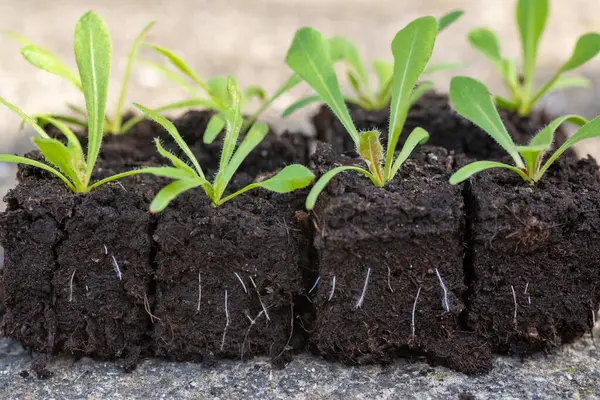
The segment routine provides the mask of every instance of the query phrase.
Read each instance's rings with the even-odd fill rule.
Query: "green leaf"
[[[198,180],[179,180],[170,183],[160,190],[152,201],[150,205],[150,213],[157,213],[163,211],[168,205],[171,201],[184,192],[202,185]]]
[[[544,146],[549,149],[554,141],[554,137],[555,133],[559,126],[566,122],[570,122],[579,126],[585,125],[588,121],[584,118],[578,115],[571,114],[559,117],[555,119],[551,122],[544,128],[537,133],[529,142],[529,146]]]
[[[410,107],[411,107],[428,92],[428,91],[433,90],[434,86],[433,82],[429,81],[424,81],[414,88],[414,89],[409,100]]]
[[[33,139],[33,141],[40,151],[46,160],[55,166],[74,183],[75,187],[82,191],[85,186],[85,183],[81,181],[78,171],[75,170],[72,161],[72,155],[68,148],[63,143],[56,139],[48,138],[42,138],[38,137]]]
[[[438,25],[438,32],[440,32],[445,29],[450,25],[457,21],[464,13],[464,11],[462,10],[454,10],[440,17]]]
[[[89,182],[101,145],[104,129],[106,103],[110,74],[112,46],[109,31],[103,20],[96,14],[90,11],[83,15],[76,25],[74,45],[75,54],[85,99],[88,119],[88,145],[86,179],[85,185]]]
[[[241,112],[241,94],[239,86],[233,77],[229,76],[228,79],[227,86],[231,101],[229,106],[225,113],[226,132],[223,145],[219,166],[219,170],[225,170],[230,161],[235,149],[241,128],[243,120]]]
[[[503,123],[493,102],[490,94],[486,86],[480,82],[472,78],[464,77],[454,77],[451,82],[450,95],[451,103],[455,110],[463,117],[469,120],[486,132],[512,157],[516,165],[520,168],[524,167],[523,163],[512,139]]]
[[[351,118],[340,89],[338,80],[329,54],[327,42],[319,32],[312,28],[306,27],[297,31],[286,57],[286,63],[293,70],[313,88],[329,106],[340,121],[355,143],[359,141],[358,132]]]
[[[154,111],[143,106],[137,103],[133,104],[139,109],[146,115],[164,128],[170,135],[175,141],[179,147],[187,156],[194,166],[200,178],[205,179],[204,174],[196,158],[177,130],[175,126],[168,120]]]
[[[517,5],[517,22],[519,29],[522,48],[523,60],[523,71],[524,79],[522,97],[522,107],[527,107],[532,86],[534,82],[536,61],[539,43],[548,17],[548,0],[518,0]]]
[[[374,183],[376,182],[376,178],[368,171],[364,169],[357,166],[341,166],[332,169],[321,176],[315,184],[309,193],[306,200],[306,209],[311,210],[314,208],[316,201],[321,193],[329,182],[338,174],[345,171],[355,171],[361,173],[366,176]]]
[[[226,124],[225,120],[223,119],[222,115],[218,114],[214,114],[210,119],[203,135],[203,141],[205,144],[209,144],[213,142],[219,134],[224,128]]]
[[[541,160],[545,153],[549,150],[550,146],[548,145],[537,145],[535,146],[529,145],[527,146],[518,146],[516,147],[525,163],[525,167],[528,177],[533,180],[537,172]]]
[[[122,113],[126,95],[133,66],[135,61],[144,37],[156,22],[151,20],[140,32],[134,41],[128,57],[128,61],[122,83],[121,90],[118,101],[116,111],[115,118],[113,122],[112,131],[115,133],[121,133]]]
[[[67,138],[70,149],[72,149],[73,152],[78,153],[78,158],[83,162],[85,162],[83,151],[79,140],[73,131],[67,126],[59,119],[48,115],[38,115],[37,118],[45,123],[49,123],[56,127]]]
[[[467,165],[463,167],[458,170],[451,176],[450,181],[451,185],[456,185],[466,180],[472,176],[482,171],[494,168],[503,168],[508,169],[518,174],[522,178],[526,181],[530,180],[528,176],[520,169],[510,165],[498,162],[490,161],[478,161]]]
[[[228,91],[228,76],[216,76],[211,78],[206,82],[213,96],[218,98],[220,100],[224,107],[229,107],[231,100],[230,95]],[[223,107],[220,111],[224,111]]]
[[[49,51],[34,45],[27,45],[21,49],[21,53],[26,60],[37,68],[58,76],[67,80],[70,82],[80,90],[82,89],[80,80],[74,71],[60,60],[56,55]]]
[[[501,108],[505,110],[514,111],[518,110],[519,104],[512,101],[504,98],[501,96],[496,96],[494,97],[495,101],[495,104],[500,108]]]
[[[577,76],[561,76],[549,87],[548,92],[556,91],[557,90],[571,88],[576,87],[580,87],[589,88],[591,85],[591,81],[585,77]]]
[[[160,72],[169,80],[174,83],[178,85],[190,94],[190,95],[195,96],[199,95],[199,92],[195,86],[172,70],[166,67],[151,60],[138,58],[138,61],[142,63],[155,69]]]
[[[423,17],[415,20],[398,32],[392,43],[392,50],[394,57],[394,72],[392,86],[392,96],[390,110],[390,126],[388,136],[388,145],[385,166],[385,180],[390,179],[393,159],[396,146],[410,107],[410,98],[420,76],[431,57],[438,29],[437,20],[433,17]]]
[[[556,159],[572,146],[581,141],[584,140],[597,137],[600,137],[600,116],[591,121],[586,124],[573,135],[569,137],[561,147],[549,158],[540,171],[538,177],[537,175],[536,180],[539,180]]]
[[[386,96],[386,93],[391,85],[392,78],[393,76],[394,64],[386,60],[377,60],[373,62],[373,67],[377,76],[378,81],[379,85],[379,95],[380,99]]]
[[[584,64],[596,56],[600,51],[600,34],[596,33],[589,33],[580,37],[577,42],[574,50],[570,58],[559,70],[562,73],[575,69]]]
[[[435,73],[440,71],[453,70],[461,68],[467,67],[467,65],[463,63],[439,63],[437,64],[429,65],[424,69],[423,74],[430,74]]]
[[[26,122],[33,127],[40,136],[44,138],[49,138],[48,134],[38,125],[34,119],[29,116],[20,109],[11,103],[4,99],[5,98],[0,97],[0,103],[4,105],[12,111],[18,115]]]
[[[171,161],[172,165],[176,168],[181,170],[187,172],[188,178],[191,177],[197,176],[195,170],[182,160],[173,154],[163,147],[159,139],[155,137],[155,144],[158,152],[162,157],[166,158]]]
[[[243,100],[242,102],[244,106],[251,102],[255,98],[262,102],[266,100],[267,96],[266,91],[262,87],[255,85],[251,85],[246,88],[243,94]]]
[[[398,155],[393,165],[390,180],[393,179],[401,167],[416,147],[417,145],[426,143],[430,136],[428,132],[422,128],[417,127],[408,136],[402,149]]]
[[[383,177],[382,165],[383,157],[383,147],[380,141],[380,133],[376,130],[371,130],[360,133],[360,139],[358,149],[360,155],[366,163],[369,169],[378,182],[378,186],[383,186],[384,182]]]
[[[4,154],[0,154],[0,162],[5,163],[12,163],[29,165],[35,167],[42,169],[49,172],[53,174],[62,180],[66,184],[68,188],[74,192],[78,192],[74,185],[62,174],[57,170],[43,163],[23,157],[19,156]]]
[[[215,179],[213,202],[218,203],[228,184],[242,163],[254,148],[259,145],[267,134],[269,129],[268,125],[261,122],[256,122],[250,129],[233,155],[230,161],[224,169],[220,169]]]
[[[471,45],[477,50],[488,58],[497,65],[503,60],[500,52],[500,44],[497,35],[492,31],[486,28],[478,28],[469,32],[468,39]]]
[[[343,37],[337,36],[331,38],[327,41],[331,52],[330,59],[336,61],[343,60],[359,78],[356,80],[368,90],[368,75],[365,68],[358,51],[355,45],[349,40]]]
[[[285,118],[289,116],[298,110],[303,108],[313,103],[321,101],[321,97],[318,95],[314,95],[305,97],[298,100],[286,108],[282,113],[282,117]]]
[[[206,181],[196,175],[191,177],[184,171],[177,168],[169,167],[145,167],[113,175],[96,182],[88,188],[88,191],[113,181],[136,175],[145,174],[149,174],[157,176],[175,179],[193,179],[199,182],[199,185]]]

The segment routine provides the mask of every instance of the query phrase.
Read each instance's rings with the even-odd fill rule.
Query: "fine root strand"
[[[388,272],[387,283],[389,289],[391,293],[395,293],[394,292],[391,286],[391,270],[389,266],[387,268]]]
[[[369,278],[370,276],[371,268],[368,268],[367,273],[363,287],[362,293],[356,304],[355,308],[357,309],[362,307],[366,293],[368,285]]]
[[[161,319],[152,314],[147,296],[146,292],[145,294],[144,292],[144,306],[145,310],[150,317],[151,321],[151,323],[154,323],[154,319],[161,321]]]
[[[517,309],[518,305],[517,300],[516,293],[513,285],[511,285],[511,289],[514,303],[514,307],[513,322],[516,330],[517,327]]]
[[[237,272],[234,272],[235,275],[241,284],[245,293],[248,294],[247,288],[245,284],[240,276]]]
[[[76,271],[77,270],[74,270],[70,278],[70,282],[69,285],[70,287],[69,302],[72,302],[73,298],[73,281]]]
[[[275,360],[281,356],[285,351],[288,347],[291,341],[293,335],[294,329],[294,319],[293,304],[291,304],[290,325],[290,334],[287,341],[285,345],[281,351],[277,356],[272,359]]]
[[[259,291],[258,290],[257,286],[252,276],[249,276],[251,282],[256,292],[260,303],[262,308],[265,313],[265,316],[268,321],[270,321],[270,318],[266,308],[263,302]]]
[[[447,289],[437,268],[435,270],[443,293],[442,305],[444,309],[446,312],[450,312],[450,308],[448,299],[447,290]]]
[[[264,314],[264,310],[261,310],[253,320],[247,312],[246,311],[246,316],[249,320],[250,321],[250,325],[247,330],[245,334],[241,349],[240,358],[243,362],[244,351],[245,345],[247,342],[248,337],[251,329],[253,327],[260,316]]]
[[[115,271],[115,272],[117,276],[120,281],[122,280],[122,276],[120,268],[118,263],[114,255],[111,255]]]
[[[420,295],[421,290],[421,286],[419,286],[415,299],[412,310],[411,327],[412,337],[414,340],[415,336],[416,327],[415,322],[415,316],[417,303]]]
[[[334,294],[336,283],[336,277],[334,274],[332,281],[332,285],[328,300],[328,303],[332,299]]]
[[[318,276],[315,282],[312,287],[308,292],[308,294],[312,293],[317,286],[321,278],[322,277]]]
[[[199,270],[198,277],[198,294],[197,309],[197,313],[199,313],[201,308],[202,290],[201,278],[201,274]]]
[[[227,330],[230,324],[230,321],[228,309],[228,293],[226,289],[225,291],[224,300],[224,304],[226,320],[226,324],[224,328],[220,350],[223,351]]]

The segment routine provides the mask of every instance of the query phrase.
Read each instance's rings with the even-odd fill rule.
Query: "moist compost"
[[[468,157],[480,160],[497,160],[506,156],[506,152],[491,138],[482,130],[456,113],[452,108],[447,95],[431,91],[425,94],[410,110],[397,147],[398,151],[410,133],[417,127],[421,127],[430,133],[430,138],[427,144],[442,147],[456,153],[463,153]],[[355,145],[352,139],[335,116],[327,106],[322,106],[319,111],[313,118],[317,139],[331,144],[334,150],[339,153],[350,152],[355,152]],[[546,125],[549,121],[544,113],[538,111],[533,113],[528,117],[521,117],[513,112],[500,109],[499,113],[514,141],[518,144],[527,144],[531,137]],[[367,111],[353,104],[348,104],[351,116],[359,131],[378,129],[381,133],[382,142],[387,143],[387,134],[389,126],[389,108],[377,111]],[[564,138],[558,133],[556,143],[561,144]]]
[[[311,340],[319,353],[330,358],[352,363],[386,363],[399,356],[424,355],[431,361],[468,373],[482,373],[491,369],[491,353],[485,342],[468,332],[461,332],[458,321],[464,308],[463,297],[467,290],[463,268],[465,225],[463,215],[463,200],[460,189],[447,183],[454,162],[444,149],[425,147],[402,167],[397,177],[383,188],[377,188],[364,176],[351,172],[338,175],[321,195],[313,214],[314,244],[318,254],[317,267],[318,283],[313,291],[316,317]],[[330,147],[319,146],[314,159],[319,173],[328,170],[336,160]],[[353,163],[358,160],[344,159],[342,163]]]
[[[546,350],[571,341],[591,330],[593,314],[600,304],[600,288],[598,277],[598,261],[600,257],[600,218],[598,212],[600,208],[600,183],[597,164],[593,159],[577,160],[565,158],[554,164],[535,187],[525,183],[517,175],[502,171],[490,171],[473,178],[465,189],[472,235],[468,242],[472,259],[469,267],[469,284],[472,288],[469,298],[468,325],[495,347],[495,351],[523,354],[538,350]]]

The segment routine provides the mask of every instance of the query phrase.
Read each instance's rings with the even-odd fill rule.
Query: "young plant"
[[[353,95],[344,97],[344,101],[358,106],[367,111],[381,110],[389,106],[391,96],[392,79],[394,68],[393,63],[387,60],[374,60],[373,68],[378,81],[378,86],[375,91],[370,84],[367,70],[355,44],[346,38],[335,35],[327,40],[331,60],[335,63],[339,61],[343,62],[346,69],[346,77],[353,90]],[[298,110],[308,105],[321,100],[320,95],[313,95],[299,99],[283,111],[282,117],[286,117]],[[443,30],[460,18],[463,14],[463,10],[455,10],[441,17],[438,24],[438,33]],[[445,63],[427,66],[424,70],[422,75],[429,74],[442,70],[458,68],[462,64],[450,63]],[[419,83],[419,89],[414,93],[412,101],[415,102],[427,92],[433,88],[433,84],[430,80]]]
[[[456,77],[451,81],[450,96],[451,102],[455,110],[462,116],[480,127],[502,147],[514,161],[514,165],[491,161],[477,161],[462,167],[453,174],[450,179],[450,184],[458,184],[466,180],[473,175],[482,171],[494,168],[504,168],[515,172],[527,182],[534,184],[540,180],[544,174],[556,159],[576,143],[589,138],[600,137],[600,117],[588,122],[582,117],[575,115],[568,115],[557,118],[535,135],[526,146],[515,145],[500,117],[489,92],[485,85],[475,79],[464,77]],[[582,127],[561,146],[544,162],[544,157],[551,150],[555,132],[562,123],[571,122]]]
[[[21,53],[26,60],[34,66],[40,69],[63,78],[67,80],[79,90],[83,92],[82,83],[77,73],[52,52],[35,44],[27,39],[14,33],[9,33],[10,36],[18,41],[22,44]],[[155,22],[153,20],[143,28],[136,38],[128,55],[128,60],[123,79],[116,109],[113,120],[108,115],[104,115],[105,123],[106,127],[104,132],[112,134],[119,134],[126,133],[139,119],[132,121],[123,122],[124,105],[133,66],[135,60],[144,36],[151,29]],[[89,118],[85,110],[72,104],[66,104],[74,113],[79,115],[77,117],[57,115],[53,119],[73,125],[85,127],[89,124],[85,119]],[[49,114],[38,114],[39,118],[42,123]]]
[[[502,77],[510,92],[510,100],[500,96],[495,97],[497,105],[501,108],[517,112],[522,116],[528,115],[539,100],[546,94],[552,91],[572,87],[589,87],[589,81],[582,77],[564,76],[564,74],[586,63],[600,52],[600,33],[588,33],[581,36],[576,43],[574,51],[568,61],[562,65],[549,81],[536,91],[534,91],[535,71],[539,42],[544,31],[548,17],[549,5],[549,0],[517,0],[516,11],[516,19],[519,31],[522,50],[523,64],[522,76],[517,71],[516,62],[512,59],[501,56],[499,39],[494,32],[486,28],[479,28],[470,32],[468,38],[472,46],[491,61]]]
[[[18,156],[4,154],[0,155],[0,162],[27,164],[47,171],[57,176],[74,192],[85,193],[108,182],[128,176],[144,173],[163,175],[169,171],[164,168],[144,168],[119,174],[91,183],[91,179],[100,149],[105,121],[105,111],[111,63],[111,43],[108,29],[100,17],[92,12],[87,12],[78,22],[75,31],[74,51],[79,71],[78,83],[79,81],[85,98],[88,120],[88,147],[86,156],[78,139],[74,132],[60,120],[48,116],[39,118],[44,122],[52,124],[64,134],[68,141],[67,145],[56,139],[50,137],[36,121],[12,104],[0,97],[0,102],[16,113],[34,128],[39,135],[33,141],[47,162],[55,167],[38,161]]]
[[[217,175],[212,184],[208,181],[199,163],[173,124],[156,112],[138,104],[135,105],[150,118],[164,127],[191,162],[191,166],[181,159],[164,149],[157,139],[156,143],[158,152],[172,163],[170,175],[175,181],[162,188],[152,202],[150,208],[150,212],[161,212],[176,197],[186,191],[200,186],[211,200],[214,207],[219,206],[239,195],[255,188],[261,187],[277,193],[286,193],[306,187],[312,182],[314,175],[308,168],[296,164],[287,166],[274,176],[266,180],[253,183],[229,195],[223,197],[228,184],[244,160],[255,147],[262,141],[268,132],[268,126],[260,121],[252,125],[240,144],[236,147],[243,121],[241,110],[243,100],[238,84],[233,78],[229,77],[227,81],[227,90],[231,100],[227,109],[223,115],[225,121],[226,131]]]
[[[361,173],[369,178],[376,186],[381,187],[394,178],[401,166],[416,146],[426,141],[430,135],[420,127],[411,132],[398,156],[394,158],[397,144],[409,110],[417,82],[431,56],[438,30],[438,21],[433,17],[423,17],[412,22],[397,33],[392,43],[392,51],[394,58],[393,78],[391,84],[390,124],[388,134],[388,143],[384,159],[383,147],[380,141],[380,132],[373,130],[359,133],[352,120],[341,92],[329,50],[328,41],[315,29],[307,27],[297,31],[286,58],[286,62],[294,72],[308,83],[332,110],[353,140],[361,157],[369,170],[358,166],[340,166],[329,171],[320,178],[312,189],[306,201],[306,209],[312,209],[320,193],[331,179],[340,172],[351,170]]]

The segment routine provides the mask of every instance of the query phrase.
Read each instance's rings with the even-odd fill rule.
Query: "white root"
[[[246,286],[243,281],[242,279],[237,272],[234,272],[235,275],[241,284],[245,293],[247,294],[248,292]]]
[[[528,286],[529,288],[529,283],[526,283],[525,290],[524,289],[524,294],[527,294]],[[528,296],[528,303],[530,306],[531,302],[531,298],[529,294]]]
[[[292,339],[294,331],[294,319],[293,304],[291,304],[290,313],[290,334],[287,341],[285,345],[277,356],[273,358],[273,360],[278,359],[285,351],[288,347]],[[271,354],[271,351],[269,351],[269,354]]]
[[[321,278],[319,275],[316,280],[314,284],[310,290],[309,289],[308,294],[312,293],[313,291],[317,286]]]
[[[371,268],[368,268],[367,273],[363,287],[363,290],[361,295],[357,302],[355,307],[356,309],[361,308],[366,294],[367,288],[371,270]]]
[[[105,255],[108,255],[108,250],[106,245],[104,244]]]
[[[227,330],[230,324],[230,321],[228,309],[228,293],[226,289],[225,292],[225,299],[224,303],[226,319],[226,324],[223,332],[222,341],[220,348],[221,352],[222,351],[224,347]]]
[[[334,274],[332,281],[332,286],[328,300],[328,303],[332,299],[334,294],[336,283],[336,277]]]
[[[73,281],[76,271],[77,270],[74,270],[71,276],[70,281],[70,287],[69,302],[72,302],[73,296]]]
[[[448,299],[447,290],[447,289],[437,268],[435,270],[442,290],[443,292],[443,296],[442,305],[444,309],[446,312],[450,312],[450,308]]]
[[[199,270],[198,277],[198,295],[197,308],[197,312],[200,312],[201,307],[202,291],[201,278],[201,274]]]
[[[411,325],[412,337],[414,340],[415,336],[416,327],[415,322],[415,318],[416,308],[418,300],[421,290],[421,285],[420,285],[417,292],[413,306],[412,313]]]
[[[260,295],[260,292],[259,292],[256,284],[252,277],[252,276],[249,275],[250,280],[257,294],[259,301],[264,312],[267,320],[270,321],[270,319],[269,315]]]
[[[387,281],[388,287],[391,293],[395,293],[394,292],[391,286],[391,270],[389,266],[387,267],[388,273],[388,277]]]
[[[514,308],[513,322],[516,330],[517,324],[517,306],[518,306],[516,294],[513,286],[511,284],[512,296],[513,294]]]
[[[255,324],[258,319],[263,313],[264,315],[264,310],[263,310],[259,312],[259,313],[253,320],[247,312],[246,311],[246,316],[250,321],[250,325],[245,334],[241,349],[240,358],[242,360],[243,360],[244,350],[245,344],[247,343],[247,339],[251,329]]]
[[[116,259],[114,256],[115,255],[111,255],[113,262],[115,271],[117,276],[120,281],[122,280],[122,276],[120,268]]]
[[[144,307],[146,312],[147,312],[151,319],[151,323],[154,323],[154,319],[161,321],[161,319],[153,315],[151,311],[148,299],[146,293],[144,293]]]

